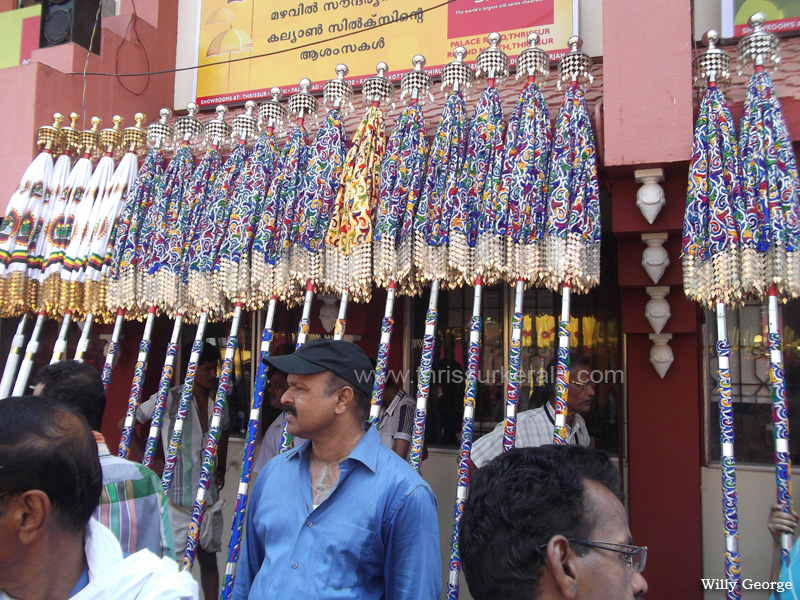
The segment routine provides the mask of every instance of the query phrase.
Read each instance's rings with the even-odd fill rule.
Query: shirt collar
[[[581,415],[575,414],[572,425],[571,426],[567,424],[566,426],[572,433],[573,429],[576,432],[582,429],[584,421]],[[549,401],[544,403],[545,413],[552,424],[555,426],[555,410]]]
[[[354,449],[350,453],[347,458],[358,461],[373,472],[375,472],[377,467],[377,455],[381,444],[380,435],[375,428],[369,425],[365,425],[366,430],[365,434]],[[299,458],[307,461],[310,450],[312,441],[309,441],[298,448],[294,448],[286,453],[288,460]]]

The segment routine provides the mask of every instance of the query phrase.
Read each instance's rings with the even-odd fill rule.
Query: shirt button
[[[310,522],[307,522],[307,527],[312,527],[312,522],[308,521]]]
[[[292,564],[292,568],[295,569],[297,569],[299,565],[296,562]]]

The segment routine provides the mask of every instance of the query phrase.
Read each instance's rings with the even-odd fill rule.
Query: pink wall
[[[0,100],[0,110],[5,122],[5,142],[0,149],[0,160],[4,167],[0,172],[0,214],[5,212],[8,201],[25,169],[37,152],[35,144],[37,128],[52,123],[52,114],[59,111],[66,116],[71,112],[81,113],[83,79],[81,74],[69,76],[69,72],[82,72],[87,50],[74,44],[34,50],[30,64],[0,70],[0,89],[5,91]],[[117,67],[120,73],[147,71],[142,48],[146,49],[152,71],[174,68],[177,33],[177,3],[172,0],[153,0],[137,5],[140,11],[136,26],[142,44],[133,43],[132,26],[125,44],[120,45],[131,17],[131,2],[121,2],[121,15],[104,19],[102,23],[101,56],[91,55],[88,65],[88,72],[114,73]],[[148,89],[138,96],[126,91],[115,77],[87,77],[85,117],[77,126],[88,129],[90,117],[97,116],[104,120],[100,127],[110,127],[112,115],[118,114],[124,117],[123,127],[134,125],[133,114],[144,111],[149,120],[156,118],[160,107],[173,105],[174,74],[152,76]],[[137,92],[145,86],[146,77],[124,79],[125,86]]]

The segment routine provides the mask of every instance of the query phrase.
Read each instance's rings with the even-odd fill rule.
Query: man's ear
[[[353,404],[354,398],[354,393],[352,387],[346,386],[337,390],[337,395],[334,410],[336,414],[342,414]]]
[[[34,541],[42,534],[52,509],[49,498],[42,490],[29,490],[16,498],[8,509],[9,514],[16,529],[19,541],[24,545],[28,545]]]
[[[549,540],[546,550],[546,567],[563,598],[570,599],[577,597],[578,589],[578,572],[579,566],[577,562],[578,558],[570,544],[564,536],[556,535]]]

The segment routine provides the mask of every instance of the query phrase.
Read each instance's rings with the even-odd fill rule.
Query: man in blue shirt
[[[306,343],[292,355],[266,359],[270,365],[288,374],[289,389],[282,397],[288,432],[310,441],[268,462],[255,484],[247,517],[246,530],[233,593],[234,598],[350,599],[433,600],[441,596],[440,554],[436,503],[431,489],[405,461],[381,444],[380,435],[373,427],[365,428],[373,382],[372,364],[356,345],[345,341],[319,340]]]

